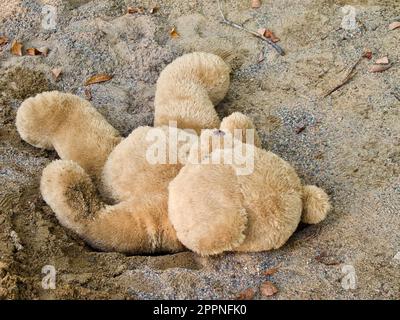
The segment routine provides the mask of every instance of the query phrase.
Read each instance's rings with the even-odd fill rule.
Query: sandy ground
[[[10,44],[2,46],[0,55],[0,298],[47,299],[77,298],[140,299],[234,298],[243,290],[252,286],[257,292],[255,298],[263,298],[257,289],[264,280],[271,280],[280,291],[270,299],[400,299],[400,259],[394,259],[400,248],[400,123],[399,50],[400,30],[388,31],[388,23],[400,19],[400,4],[397,0],[373,1],[264,0],[261,9],[251,9],[248,0],[223,0],[226,16],[251,28],[267,27],[275,32],[287,54],[283,58],[263,42],[243,32],[221,24],[215,1],[177,0],[152,1],[96,0],[41,1],[23,0],[2,2],[0,35],[23,42],[24,47],[49,47],[48,57],[13,56],[9,52]],[[275,251],[250,254],[225,254],[217,257],[203,258],[190,252],[157,256],[126,256],[121,254],[97,252],[83,243],[79,238],[59,225],[51,210],[41,198],[38,187],[41,170],[57,156],[54,152],[36,149],[19,139],[14,123],[16,110],[23,99],[42,91],[56,89],[85,96],[83,82],[96,72],[114,74],[112,81],[92,86],[92,102],[105,117],[125,135],[138,125],[152,125],[155,82],[161,70],[178,55],[195,50],[230,52],[233,70],[231,90],[217,109],[222,117],[238,110],[253,118],[264,146],[292,163],[306,183],[319,185],[328,191],[332,199],[333,209],[326,221],[316,226],[301,226],[284,247]],[[388,55],[393,67],[381,74],[368,73],[372,60],[363,59],[357,67],[357,73],[350,82],[326,98],[322,97],[325,91],[335,86],[343,77],[344,70],[355,62],[366,47],[373,52],[373,59]],[[342,7],[348,4],[357,9],[355,30],[341,30]],[[56,30],[44,30],[42,8],[45,3],[57,7]],[[56,271],[56,289],[43,290],[41,269],[46,265],[53,265]],[[124,15],[128,5],[149,7],[156,3],[161,7],[157,13]],[[61,66],[64,72],[57,82],[52,79],[50,70]],[[262,271],[279,265],[279,271],[270,277],[262,276]],[[355,278],[355,289],[346,289],[343,283],[350,278]],[[174,25],[181,36],[172,40],[168,32]]]

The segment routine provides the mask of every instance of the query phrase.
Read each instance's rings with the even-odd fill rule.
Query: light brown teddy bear
[[[225,251],[257,251],[277,248],[284,244],[296,228],[300,220],[309,223],[316,223],[324,219],[329,209],[328,196],[316,186],[302,186],[293,168],[277,156],[260,148],[260,141],[256,133],[250,140],[247,134],[236,135],[235,129],[254,132],[253,123],[244,115],[235,112],[220,123],[214,107],[225,95],[228,89],[230,68],[219,56],[206,53],[192,53],[180,57],[165,68],[158,79],[155,100],[155,127],[138,127],[125,139],[85,100],[73,95],[54,91],[40,94],[23,102],[17,113],[16,125],[21,137],[33,146],[56,150],[62,160],[53,161],[43,171],[40,187],[44,199],[53,210],[62,225],[74,231],[94,247],[102,250],[133,253],[177,252],[188,248],[202,255],[216,254]],[[250,174],[237,175],[237,163],[204,163],[203,159],[211,159],[220,153],[236,150],[243,150],[249,146],[253,152],[253,169]],[[176,157],[169,152],[161,163],[148,161],[157,136],[164,136],[166,150],[181,150],[182,156]],[[209,138],[214,136],[220,139],[230,137],[237,143],[227,147],[221,145],[209,146]],[[171,148],[171,136],[185,136]],[[207,130],[199,136],[202,128],[219,128],[219,130]],[[175,122],[178,128],[170,125]]]

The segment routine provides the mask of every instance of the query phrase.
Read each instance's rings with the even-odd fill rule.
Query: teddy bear
[[[265,251],[281,247],[295,231],[300,221],[309,224],[319,223],[325,218],[330,208],[328,195],[321,189],[313,185],[303,186],[293,167],[275,154],[260,148],[259,137],[246,141],[241,134],[236,138],[233,131],[243,128],[242,132],[251,130],[253,126],[249,118],[239,113],[234,113],[222,121],[220,130],[206,130],[202,132],[199,143],[192,146],[188,158],[178,174],[169,184],[168,212],[170,221],[177,233],[178,239],[188,248],[202,255],[214,255],[226,251],[249,252]],[[247,153],[253,165],[245,170],[242,153]],[[209,136],[223,137],[219,142],[209,138]],[[235,139],[236,143],[226,143]]]
[[[88,101],[74,95],[55,91],[41,93],[24,101],[17,111],[16,126],[21,138],[35,147],[55,150],[61,159],[51,162],[43,171],[40,183],[40,189],[44,200],[53,210],[61,225],[75,232],[93,247],[105,251],[115,251],[132,254],[159,253],[171,253],[189,249],[201,255],[211,255],[229,251],[260,251],[278,248],[283,245],[296,229],[300,221],[313,224],[324,220],[330,208],[328,196],[323,190],[315,186],[303,186],[295,171],[287,162],[270,152],[263,150],[252,120],[240,113],[234,113],[220,121],[214,107],[223,99],[229,87],[230,66],[220,57],[211,53],[195,52],[178,57],[162,71],[156,84],[154,127],[144,126],[135,129],[124,139]],[[237,174],[240,165],[238,161],[214,162],[213,158],[228,158],[225,154],[237,154],[244,150],[250,150],[253,157],[251,173]],[[180,152],[180,156],[169,153],[159,162],[160,150],[154,154],[154,140],[160,136],[166,149]]]

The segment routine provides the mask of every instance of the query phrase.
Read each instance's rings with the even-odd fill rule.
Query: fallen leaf
[[[93,100],[92,99],[92,96],[91,89],[87,87],[86,87],[84,91],[86,99],[89,101]]]
[[[394,22],[393,22],[389,24],[389,30],[394,30],[398,28],[400,28],[400,22],[398,21]]]
[[[22,43],[19,42],[15,40],[14,39],[11,45],[11,49],[10,50],[13,55],[22,56],[22,47],[23,47]]]
[[[27,55],[34,56],[40,55],[43,53],[41,52],[36,48],[30,48],[26,49],[26,51]]]
[[[260,289],[261,294],[265,297],[269,297],[275,295],[278,291],[278,290],[275,286],[271,281],[267,281],[261,284]]]
[[[155,5],[157,6],[154,6],[149,10],[150,14],[154,14],[155,13],[159,10],[159,6]]]
[[[362,56],[363,57],[369,59],[369,60],[372,59],[372,51],[368,50],[365,50]]]
[[[264,36],[267,38],[268,38],[273,42],[275,43],[280,41],[280,39],[274,35],[274,34],[271,30],[267,29],[265,32]]]
[[[108,81],[112,79],[112,76],[105,74],[97,74],[99,75],[95,75],[89,78],[85,83],[86,86],[89,85],[104,82]]]
[[[53,75],[53,77],[56,81],[58,79],[62,72],[62,68],[55,68],[51,70],[51,71]]]
[[[322,252],[317,256],[315,258],[316,261],[325,265],[337,265],[341,263],[341,262],[336,260],[332,260],[332,257],[329,257],[326,252]]]
[[[0,46],[4,45],[8,43],[8,38],[4,36],[1,36],[0,39]]]
[[[379,59],[378,58],[375,62],[375,64],[389,64],[389,60],[388,57],[384,56],[386,57],[383,57]]]
[[[176,38],[180,36],[178,32],[176,31],[176,27],[173,27],[170,31],[170,33],[169,31],[171,37],[174,38]]]
[[[256,31],[261,35],[264,36],[267,29],[265,28],[261,28]]]
[[[382,72],[389,69],[392,66],[389,64],[383,65],[379,64],[375,64],[370,67],[369,72],[373,73]]]
[[[276,267],[268,269],[263,272],[263,275],[268,276],[270,276],[276,273],[279,269],[278,267]]]
[[[251,0],[251,7],[254,8],[259,8],[261,5],[261,1],[259,0]]]
[[[254,298],[255,294],[255,290],[253,288],[249,288],[239,293],[239,294],[236,298],[236,300],[252,300]]]
[[[127,13],[130,14],[140,13],[140,14],[144,13],[144,8],[142,7],[128,7],[127,9]]]
[[[47,57],[49,50],[47,47],[42,47],[38,48],[38,49],[44,57]]]
[[[262,63],[260,62],[264,61],[265,57],[264,52],[264,50],[262,50],[259,55],[258,58],[258,63]]]

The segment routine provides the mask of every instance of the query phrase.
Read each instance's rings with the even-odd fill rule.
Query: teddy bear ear
[[[233,250],[244,241],[247,227],[247,213],[243,206],[243,197],[238,184],[234,169],[231,165],[213,164],[203,164],[199,165],[187,164],[169,185],[169,202],[168,206],[169,218],[177,234],[178,239],[189,249],[202,255],[211,255]]]
[[[239,112],[235,112],[230,115],[224,118],[221,123],[220,128],[223,131],[232,134],[235,139],[238,139],[244,143],[251,144],[257,147],[261,147],[261,141],[258,135],[254,125],[251,119],[247,116]]]

